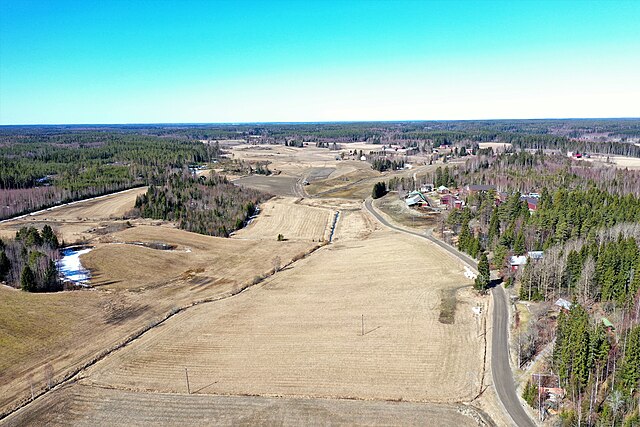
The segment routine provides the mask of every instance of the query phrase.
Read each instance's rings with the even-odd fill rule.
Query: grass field
[[[454,324],[446,325],[438,321],[440,291],[466,282],[461,267],[451,266],[448,256],[414,238],[386,231],[375,231],[368,237],[366,245],[356,241],[335,244],[285,270],[258,286],[233,298],[199,306],[177,315],[132,344],[96,365],[85,374],[84,383],[130,390],[181,393],[185,391],[184,367],[189,369],[192,388],[204,394],[215,394],[349,398],[443,402],[469,401],[478,391],[482,368],[483,342],[480,338],[480,322],[472,314],[471,305],[476,303],[470,293],[460,293]],[[364,337],[361,326],[362,314],[365,320]]]
[[[300,239],[283,242],[255,239],[226,239],[200,235],[177,229],[169,224],[150,226],[146,220],[133,221],[133,227],[116,227],[105,233],[92,231],[100,226],[119,224],[119,221],[105,221],[108,217],[130,209],[135,198],[129,193],[122,193],[116,200],[87,202],[86,216],[79,204],[57,209],[55,227],[64,235],[73,234],[78,228],[77,222],[65,219],[79,215],[90,219],[83,225],[83,237],[96,248],[82,257],[83,265],[92,271],[92,283],[99,289],[48,294],[29,294],[0,285],[0,414],[28,395],[31,374],[36,392],[44,387],[44,368],[48,365],[52,366],[54,378],[59,378],[105,350],[113,347],[133,333],[160,319],[172,310],[202,299],[222,297],[236,292],[273,270],[275,258],[283,265],[309,251],[315,244]],[[173,251],[162,251],[129,243],[161,242],[176,246]],[[14,223],[3,223],[0,228],[5,231],[14,227]],[[307,220],[317,230],[325,224],[313,225],[313,220]]]
[[[299,240],[316,242],[329,239],[330,228],[333,220],[334,211],[324,208],[307,206],[296,203],[297,199],[289,198],[277,198],[266,202],[261,207],[261,213],[251,224],[235,233],[233,238],[241,238],[271,240],[276,240],[278,235],[282,234],[287,241],[295,241]]]

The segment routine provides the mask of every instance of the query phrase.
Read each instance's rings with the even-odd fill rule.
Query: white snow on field
[[[468,266],[465,266],[465,274],[464,272],[465,277],[470,278],[468,279],[474,280],[477,278],[477,274],[472,271]]]
[[[90,272],[81,265],[80,256],[89,252],[93,249],[91,248],[87,248],[83,249],[62,249],[62,258],[57,263],[60,274],[63,280],[69,281],[82,286],[87,286],[90,279]]]

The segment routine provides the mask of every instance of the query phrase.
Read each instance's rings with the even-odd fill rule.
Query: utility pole
[[[362,321],[361,336],[364,336],[364,316],[362,313]]]
[[[190,386],[189,382],[188,371],[186,367],[185,366],[185,370],[186,382],[187,386],[188,394],[190,394]]]

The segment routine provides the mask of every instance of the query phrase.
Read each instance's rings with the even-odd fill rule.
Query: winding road
[[[531,419],[523,407],[517,394],[510,363],[508,334],[509,316],[507,296],[502,286],[494,286],[491,291],[494,300],[492,341],[491,368],[494,386],[500,401],[513,421],[514,425],[521,427],[535,427],[535,423]],[[373,207],[372,199],[368,198],[364,203],[364,208],[383,225],[394,230],[424,238],[440,247],[462,261],[477,272],[477,263],[470,257],[460,252],[453,247],[427,233],[414,232],[391,224]]]

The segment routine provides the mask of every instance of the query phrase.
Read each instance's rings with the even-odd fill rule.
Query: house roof
[[[528,257],[535,260],[539,260],[543,258],[544,251],[529,251],[527,254]]]
[[[561,298],[555,302],[555,305],[565,309],[568,310],[570,310],[572,306],[572,303],[565,299]]]
[[[422,203],[423,201],[422,197],[419,195],[415,195],[405,199],[405,204],[406,202],[407,206],[411,206],[417,204]]]
[[[519,266],[526,265],[527,263],[527,257],[523,255],[521,256],[511,256],[510,259],[510,265],[513,266]]]
[[[614,326],[612,322],[606,318],[604,317],[602,317],[602,323],[603,323],[605,327],[610,328],[614,328]]]

